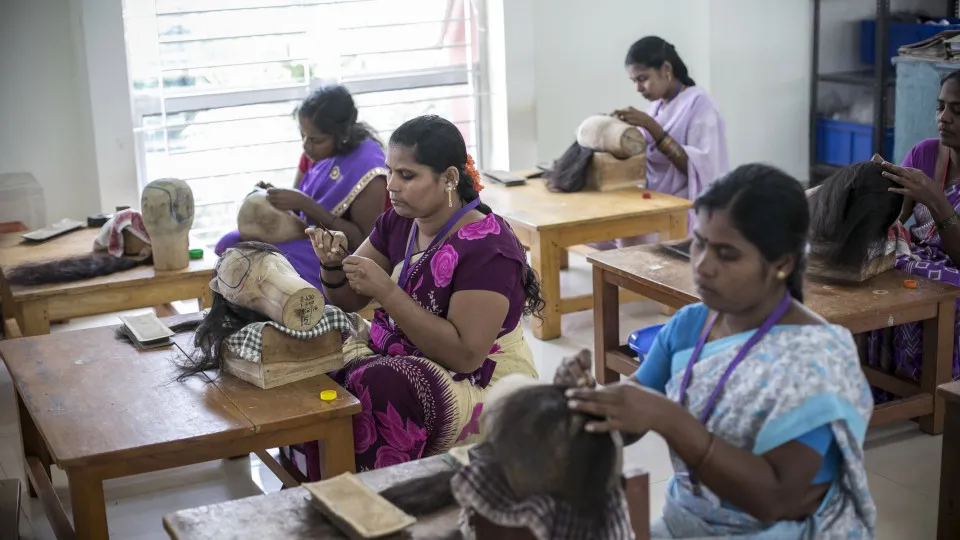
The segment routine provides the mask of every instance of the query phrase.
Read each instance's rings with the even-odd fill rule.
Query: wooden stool
[[[19,479],[2,479],[0,482],[0,540],[15,540],[19,539],[19,526],[20,504],[21,487]]]

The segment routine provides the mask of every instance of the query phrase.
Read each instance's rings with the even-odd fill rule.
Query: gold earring
[[[778,279],[782,281],[784,280],[788,277],[787,273],[782,270],[780,270],[776,275],[777,279]]]
[[[453,204],[452,194],[453,192],[452,186],[448,183],[446,190],[447,190],[448,202],[448,207],[452,208]]]

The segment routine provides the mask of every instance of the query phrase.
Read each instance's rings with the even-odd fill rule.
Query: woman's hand
[[[258,188],[263,189],[272,189],[274,188],[273,184],[267,182],[261,181],[256,184],[257,189]]]
[[[310,240],[316,254],[323,266],[339,266],[343,264],[345,258],[348,253],[348,241],[346,235],[339,231],[326,231],[312,227],[305,229],[305,232]]]
[[[590,351],[585,349],[580,351],[574,356],[564,358],[555,375],[554,382],[555,385],[565,387],[579,387],[592,388],[596,386],[596,381],[591,373],[592,359]]]
[[[360,295],[375,299],[382,304],[387,296],[395,290],[399,290],[397,286],[376,262],[368,258],[354,255],[346,258],[343,262],[343,269],[345,273],[350,287]]]
[[[633,107],[628,107],[626,108],[616,110],[612,115],[622,121],[634,126],[649,129],[649,126],[657,124],[651,116],[644,112],[638,110]]]
[[[624,433],[641,435],[651,430],[658,431],[658,426],[664,422],[670,407],[676,405],[661,394],[648,390],[630,381],[596,389],[575,388],[567,391],[569,407],[575,411],[607,419],[586,423],[585,430],[592,432],[620,431]]]
[[[929,208],[935,220],[940,221],[948,218],[953,214],[954,210],[940,186],[932,180],[923,172],[917,169],[900,167],[888,162],[883,162],[883,176],[903,187],[888,189],[892,192],[898,193]]]
[[[267,190],[267,200],[276,208],[283,211],[305,211],[316,202],[304,193],[298,190],[285,188],[274,188],[272,187]]]

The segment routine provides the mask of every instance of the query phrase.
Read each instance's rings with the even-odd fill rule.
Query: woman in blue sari
[[[653,538],[697,538],[716,537],[746,539],[874,538],[876,511],[867,486],[862,444],[874,403],[867,382],[861,371],[856,345],[848,329],[831,325],[803,305],[803,276],[809,219],[807,203],[801,184],[781,171],[764,165],[745,165],[718,181],[696,200],[697,223],[691,253],[692,275],[703,303],[683,307],[660,332],[649,354],[631,380],[599,389],[585,387],[590,360],[587,353],[565,360],[557,374],[557,382],[576,387],[568,391],[572,409],[607,418],[586,427],[594,432],[620,430],[626,440],[635,440],[651,430],[660,434],[670,447],[675,473],[668,486],[662,519],[653,526]]]

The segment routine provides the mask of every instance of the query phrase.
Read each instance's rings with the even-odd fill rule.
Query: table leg
[[[109,538],[105,503],[102,482],[101,478],[84,469],[68,469],[67,474],[68,478],[75,532],[78,539],[105,540]]]
[[[569,252],[565,249],[560,251],[559,268],[561,270],[565,270],[569,268]]]
[[[29,412],[19,392],[17,392],[18,416],[22,445],[24,465],[24,472],[31,497],[37,497],[36,487],[30,480],[28,457],[34,457],[38,459],[48,478],[50,477],[52,460],[46,445]]]
[[[543,340],[550,340],[560,337],[561,333],[560,263],[562,250],[553,240],[552,236],[537,234],[531,247],[531,266],[539,277],[541,284],[541,290],[545,304],[541,319],[534,318],[533,323],[533,331],[536,338]]]
[[[19,313],[18,320],[21,331],[24,337],[43,335],[50,334],[50,320],[48,310],[48,302],[42,299],[21,303],[18,308]]]
[[[353,424],[351,415],[329,422],[323,429],[323,447],[321,469],[323,478],[329,478],[347,472],[356,472],[353,433]]]
[[[199,308],[201,311],[208,308],[212,307],[212,293],[209,288],[210,287],[205,287],[201,295],[198,299]]]
[[[620,380],[620,374],[606,367],[607,352],[619,348],[619,288],[606,280],[606,271],[599,267],[593,266],[593,287],[595,346],[595,356],[594,361],[595,377],[600,384],[610,384]]]
[[[937,535],[938,540],[954,540],[960,537],[960,404],[950,402],[946,403],[945,426],[943,433]]]
[[[934,435],[942,433],[943,429],[945,405],[944,400],[937,395],[937,387],[952,380],[952,371],[953,344],[955,329],[955,300],[949,300],[938,305],[938,313],[936,318],[923,321],[923,351],[920,386],[923,393],[932,395],[934,399],[934,409],[932,414],[919,419],[920,427],[923,432]]]

